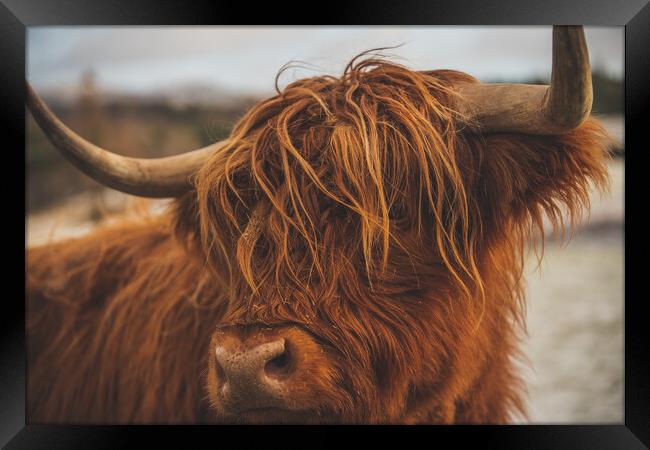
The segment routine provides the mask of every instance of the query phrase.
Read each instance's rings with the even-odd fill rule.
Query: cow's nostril
[[[287,341],[284,347],[284,351],[267,362],[264,368],[266,375],[272,378],[280,379],[289,375],[292,369],[293,363],[293,358]]]

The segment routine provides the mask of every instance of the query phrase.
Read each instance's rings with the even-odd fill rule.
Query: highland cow
[[[606,187],[605,159],[607,139],[602,127],[589,117],[592,95],[588,57],[582,27],[555,27],[551,86],[481,84],[467,74],[446,70],[419,72],[367,55],[353,59],[340,77],[318,76],[293,82],[273,97],[258,103],[238,122],[227,141],[171,158],[144,160],[121,157],[88,143],[62,124],[28,86],[28,107],[51,141],[79,168],[108,186],[141,196],[176,198],[166,213],[103,227],[88,235],[27,251],[28,421],[34,423],[505,423],[525,410],[522,385],[514,365],[524,313],[523,261],[526,250],[547,217],[560,229],[587,206],[589,189]]]

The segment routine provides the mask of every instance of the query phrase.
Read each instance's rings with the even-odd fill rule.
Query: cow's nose
[[[240,341],[235,343],[231,342],[217,343],[215,350],[217,375],[219,379],[221,397],[225,404],[234,412],[263,408],[282,407],[285,402],[286,391],[284,382],[291,373],[293,364],[292,357],[289,346],[284,338],[275,338],[269,341],[250,344]]]
[[[245,379],[249,381],[267,378],[275,378],[282,369],[286,369],[289,365],[290,361],[290,356],[288,352],[283,338],[279,338],[268,342],[260,343],[250,348],[246,348],[243,344],[234,348],[218,344],[215,349],[217,363],[227,379]]]

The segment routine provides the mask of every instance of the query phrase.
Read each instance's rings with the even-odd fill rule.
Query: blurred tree
[[[91,69],[87,69],[82,73],[80,81],[78,98],[73,110],[72,120],[76,131],[87,140],[94,143],[102,143],[102,131],[103,117],[100,98],[98,93],[95,72]],[[94,202],[98,196],[97,183],[88,177],[83,177],[83,183],[84,187],[94,193],[92,197]]]
[[[95,72],[91,69],[87,69],[81,76],[78,99],[75,107],[74,120],[77,132],[92,142],[101,142],[102,138],[102,114],[99,96],[96,85],[96,77]]]

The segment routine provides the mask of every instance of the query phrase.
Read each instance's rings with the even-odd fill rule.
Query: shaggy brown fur
[[[523,286],[521,278],[526,245],[547,215],[561,229],[564,208],[573,219],[587,206],[590,183],[601,189],[606,183],[604,160],[606,137],[601,126],[591,119],[572,132],[561,136],[479,135],[454,110],[456,85],[477,82],[465,74],[450,71],[416,72],[378,59],[353,60],[342,77],[316,77],[294,82],[277,95],[256,105],[235,127],[230,143],[205,164],[195,179],[195,190],[178,199],[166,214],[99,230],[86,237],[30,250],[27,257],[28,337],[28,422],[139,423],[191,423],[223,420],[214,401],[214,355],[209,344],[214,332],[229,327],[255,332],[259,326],[292,325],[301,335],[300,346],[322,350],[307,379],[295,386],[291,406],[297,420],[381,423],[503,423],[524,410],[520,382],[513,367],[518,330],[523,323]],[[274,422],[272,416],[254,419]]]

